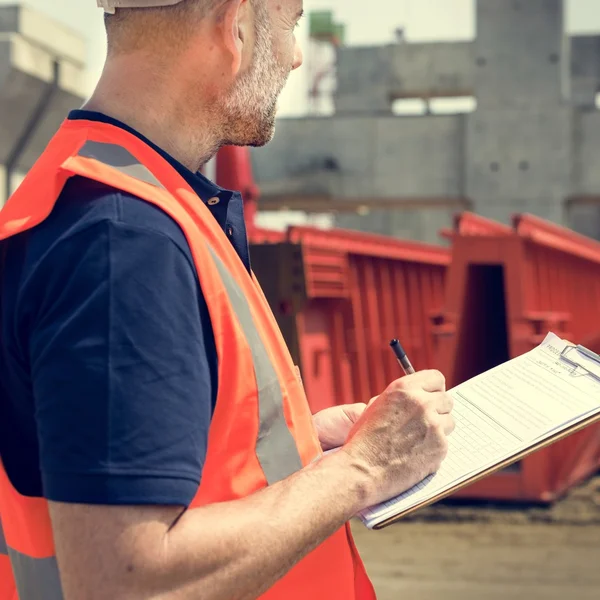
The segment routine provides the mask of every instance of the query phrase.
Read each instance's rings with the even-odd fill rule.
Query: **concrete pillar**
[[[563,9],[562,0],[479,0],[477,6],[477,38],[474,49],[475,70],[474,79],[478,110],[468,118],[466,148],[466,192],[475,204],[475,210],[485,216],[508,222],[511,213],[528,211],[564,224],[564,201],[571,189],[572,123],[572,107],[562,102],[565,91],[563,61],[571,59],[564,44]]]

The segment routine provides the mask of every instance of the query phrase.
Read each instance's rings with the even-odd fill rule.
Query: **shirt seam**
[[[73,233],[59,239],[54,242],[43,254],[40,258],[30,270],[29,274],[19,283],[19,289],[16,295],[16,307],[20,307],[23,303],[22,299],[27,287],[46,262],[51,261],[54,253],[66,243],[81,235],[88,234],[92,229],[106,227],[111,224],[116,227],[121,227],[126,228],[131,231],[143,232],[153,234],[167,240],[175,247],[191,269],[196,282],[199,295],[204,298],[204,294],[200,284],[199,278],[195,264],[179,244],[168,235],[156,229],[117,221],[114,217],[105,217],[89,224]],[[108,304],[111,305],[112,295],[112,290],[111,290]],[[19,322],[17,309],[15,323]],[[110,274],[110,266],[112,261],[109,258],[109,276]],[[188,248],[191,256],[191,248]]]
[[[129,227],[133,230],[142,231],[149,233],[154,233],[170,240],[185,256],[185,252],[177,242],[171,237],[158,229],[134,224],[127,223],[120,218],[117,213],[113,216],[109,217],[103,217],[78,229],[74,232],[70,233],[55,240],[45,251],[31,270],[31,274],[23,280],[20,287],[23,289],[33,275],[39,265],[45,261],[54,251],[64,243],[75,238],[81,234],[85,234],[94,228],[109,223],[117,224]],[[118,193],[105,194],[106,199],[111,198],[117,201],[122,194]],[[131,194],[131,199],[137,199],[143,202],[144,201]],[[177,222],[172,219],[167,213],[163,213],[169,218],[177,225]]]
[[[155,471],[142,472],[136,471],[129,471],[122,469],[114,468],[109,471],[71,471],[49,470],[43,470],[43,476],[77,476],[95,478],[120,477],[124,478],[127,477],[161,479],[186,480],[196,482],[200,481],[199,475],[194,475],[187,473],[179,473]]]
[[[65,243],[77,237],[82,234],[87,234],[91,229],[112,224],[117,227],[121,227],[134,231],[143,232],[156,235],[167,240],[177,248],[179,252],[185,259],[188,265],[192,268],[197,279],[197,275],[195,265],[186,252],[171,236],[155,228],[134,224],[127,223],[114,217],[104,217],[92,223],[91,223],[73,233],[61,238],[51,245],[39,260],[31,271],[33,272],[25,279],[20,287],[24,288],[40,265],[44,262],[60,247]],[[189,251],[191,255],[191,249],[188,245]]]

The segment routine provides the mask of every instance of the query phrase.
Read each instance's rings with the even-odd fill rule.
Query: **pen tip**
[[[391,339],[390,346],[395,346],[399,344],[399,341],[397,339],[393,339],[392,341]]]

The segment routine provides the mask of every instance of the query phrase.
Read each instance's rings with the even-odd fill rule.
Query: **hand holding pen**
[[[454,400],[445,390],[445,379],[439,371],[427,370],[416,373],[399,341],[394,339],[390,345],[405,374],[411,376],[396,379],[375,399],[370,401],[368,407],[357,422],[344,446],[345,453],[337,453],[333,456],[344,456],[365,466],[372,484],[366,504],[371,505],[398,495],[438,470],[448,451],[448,437],[454,428],[454,421],[451,414]]]

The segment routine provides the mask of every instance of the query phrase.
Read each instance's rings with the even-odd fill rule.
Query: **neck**
[[[82,108],[99,112],[119,120],[138,131],[193,172],[198,171],[216,152],[220,145],[217,133],[219,128],[207,104],[190,111],[190,104],[182,87],[185,81],[175,73],[175,69],[161,73],[155,68],[152,72],[140,67],[140,60],[133,64],[125,57],[110,60],[106,65],[94,93]]]

